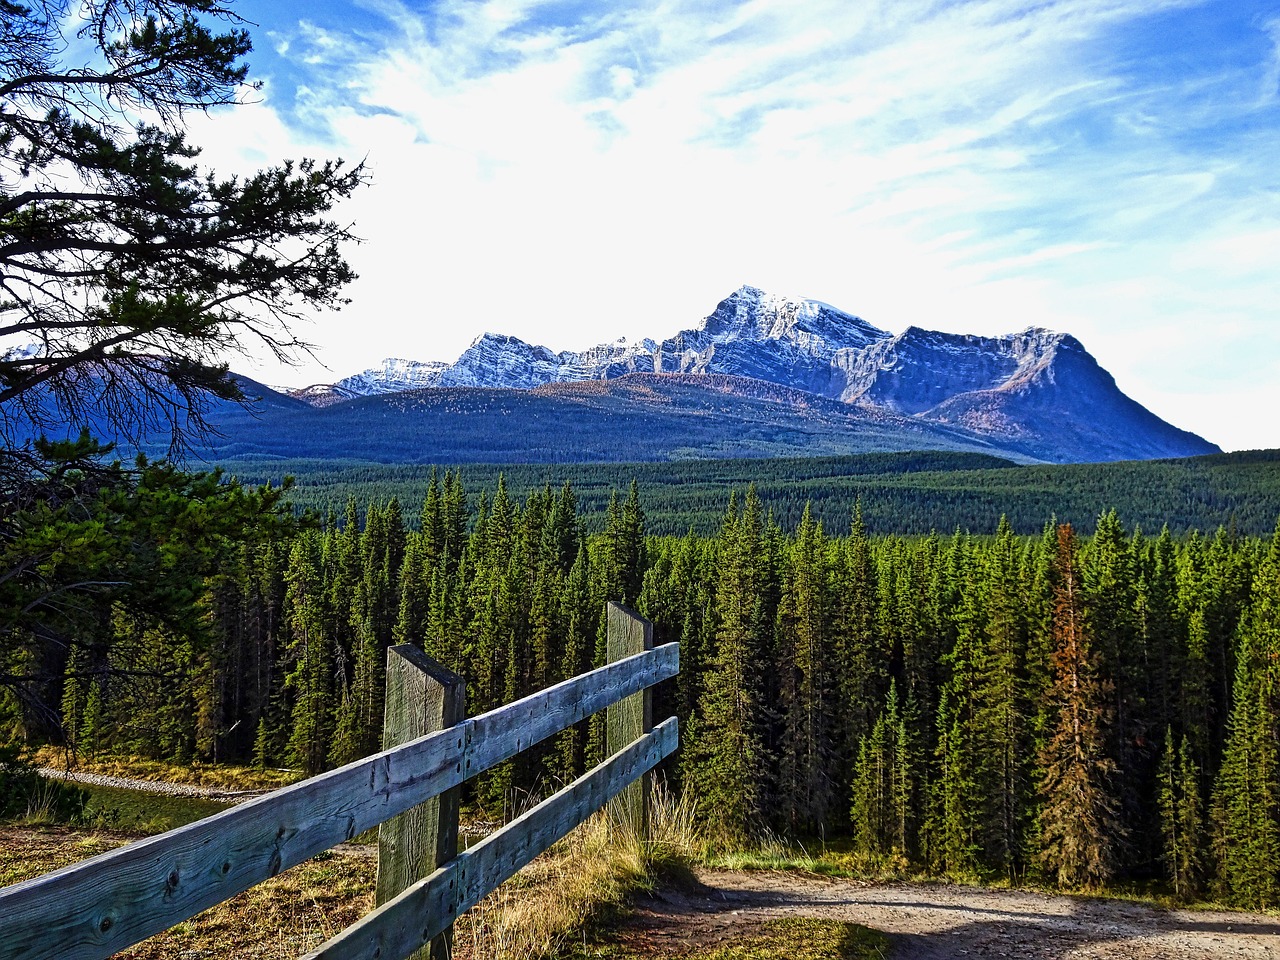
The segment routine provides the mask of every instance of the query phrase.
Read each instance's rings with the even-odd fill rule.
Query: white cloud
[[[236,148],[252,158],[331,150],[369,159],[375,182],[349,209],[368,243],[351,256],[361,275],[345,318],[316,324],[327,362],[342,374],[391,354],[450,360],[487,328],[558,347],[580,347],[617,336],[664,335],[695,322],[741,282],[834,302],[890,330],[912,325],[995,334],[1036,324],[1075,332],[1134,396],[1174,419],[1177,377],[1191,378],[1204,346],[1168,333],[1231,320],[1245,340],[1274,318],[1277,285],[1267,257],[1280,230],[1280,205],[1268,165],[1280,144],[1275,119],[1235,97],[1215,114],[1210,101],[1259,81],[1274,94],[1280,63],[1275,53],[1251,75],[1170,75],[1167,63],[1144,73],[1141,58],[1162,55],[1125,31],[1158,13],[1169,18],[1200,4],[1138,0],[818,2],[713,4],[680,1],[566,7],[554,2],[453,0],[427,12],[386,1],[364,4],[386,18],[379,38],[302,23],[276,43],[308,88],[295,100],[277,79],[263,104],[237,123]]]
[[[1271,55],[1264,67],[1260,91],[1259,107],[1273,104],[1280,99],[1280,18],[1270,20],[1262,26],[1272,45]]]

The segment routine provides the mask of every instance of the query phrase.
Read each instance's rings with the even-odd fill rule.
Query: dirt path
[[[237,791],[186,784],[135,779],[97,774],[51,767],[40,767],[37,772],[43,777],[100,786],[112,787],[171,796],[191,797],[233,803],[240,803],[264,794],[267,790],[241,790]]]
[[[1020,960],[1077,960],[1081,958],[1140,960],[1194,960],[1224,958],[1280,960],[1280,918],[1246,913],[1167,910],[1126,902],[942,885],[871,885],[853,881],[833,881],[786,874],[699,871],[704,890],[664,893],[641,901],[634,916],[621,933],[625,944],[639,952],[655,948],[670,952],[703,951],[717,943],[749,935],[768,920],[789,915],[851,921],[886,932],[894,945],[886,960],[953,960],[957,958],[1014,958]]]

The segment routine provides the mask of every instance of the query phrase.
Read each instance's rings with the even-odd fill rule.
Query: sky
[[[348,289],[352,304],[296,329],[318,357],[289,370],[233,359],[233,367],[277,386],[329,382],[395,357],[451,361],[486,330],[564,350],[622,338],[660,338],[695,325],[740,285],[825,301],[894,333],[910,327],[997,336],[1034,326],[1072,333],[1114,375],[1121,389],[1159,415],[1228,449],[1280,448],[1280,8],[1271,0],[810,0],[796,2],[468,0],[414,4],[392,0],[240,0],[234,8],[252,22],[251,76],[263,83],[250,104],[193,119],[193,136],[211,167],[229,173],[304,155],[366,161],[373,181],[337,211],[364,241],[348,256],[361,278]]]

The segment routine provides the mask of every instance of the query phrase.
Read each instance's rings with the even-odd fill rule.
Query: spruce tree
[[[983,781],[990,744],[984,742],[977,715],[980,679],[984,670],[985,610],[975,562],[967,557],[961,571],[963,587],[954,647],[945,658],[950,675],[943,688],[938,714],[937,779],[934,784],[931,846],[938,869],[955,876],[976,876],[982,871],[983,831],[990,825],[990,785]]]
[[[1048,693],[1051,721],[1050,738],[1041,751],[1042,766],[1040,827],[1042,864],[1061,886],[1098,889],[1113,876],[1117,867],[1113,845],[1122,837],[1115,792],[1116,760],[1107,754],[1113,697],[1110,683],[1099,675],[1084,609],[1084,599],[1074,534],[1068,523],[1057,527],[1053,629],[1052,686]]]
[[[766,635],[772,621],[766,606],[768,572],[763,562],[765,533],[761,504],[753,488],[749,489],[740,511],[733,496],[720,531],[719,567],[716,588],[717,627],[714,650],[706,676],[700,726],[686,756],[685,784],[700,798],[702,814],[714,827],[733,837],[760,836],[766,825],[769,786],[766,779],[772,758],[767,754],[768,706],[763,700]]]
[[[860,743],[853,779],[851,817],[855,847],[863,853],[876,856],[892,856],[904,860],[914,854],[920,787],[918,778],[919,756],[914,734],[914,708],[909,700],[905,708],[900,708],[896,684],[891,683],[888,698],[870,733]]]
[[[843,540],[840,562],[835,578],[834,594],[836,629],[833,646],[837,689],[840,706],[836,716],[836,737],[837,763],[834,771],[839,780],[847,782],[860,739],[869,733],[887,687],[887,662],[876,629],[878,605],[878,573],[862,516],[861,504],[856,502],[849,536]]]
[[[1255,579],[1253,600],[1241,622],[1228,738],[1218,779],[1214,803],[1218,843],[1219,876],[1231,901],[1257,909],[1280,904],[1280,753],[1276,744],[1280,736],[1280,523]]]
[[[334,726],[333,659],[331,639],[326,633],[321,584],[312,537],[302,537],[293,546],[287,573],[286,622],[290,637],[290,650],[293,667],[286,680],[293,693],[291,732],[288,739],[287,757],[291,763],[311,775],[325,769]]]
[[[827,543],[820,523],[815,522],[807,504],[792,547],[788,552],[778,617],[780,701],[783,725],[779,756],[780,796],[785,809],[784,819],[791,830],[804,831],[827,825],[836,785],[831,776],[837,755],[834,727],[836,709],[833,646],[830,635],[831,599]]]
[[[1175,752],[1172,728],[1166,730],[1166,743],[1158,774],[1158,805],[1161,823],[1162,857],[1168,879],[1173,887],[1175,896],[1187,900],[1199,892],[1202,868],[1203,818],[1198,771],[1192,758],[1186,738],[1182,738]]]
[[[1089,642],[1098,671],[1109,680],[1110,705],[1106,752],[1116,763],[1112,784],[1125,839],[1113,838],[1113,854],[1118,869],[1149,863],[1152,858],[1153,831],[1144,830],[1144,809],[1150,800],[1157,756],[1153,745],[1158,733],[1150,728],[1147,704],[1149,677],[1145,670],[1147,657],[1138,623],[1138,569],[1131,540],[1127,538],[1114,509],[1101,515],[1080,567]]]
[[[1032,800],[1032,748],[1028,720],[1031,711],[1026,682],[1027,633],[1024,584],[1020,568],[1020,552],[1008,520],[1002,517],[995,542],[988,548],[980,566],[986,614],[983,627],[982,650],[976,669],[974,721],[980,746],[978,753],[979,804],[984,823],[981,833],[982,858],[987,867],[997,869],[1012,882],[1024,872],[1027,861],[1026,846]]]

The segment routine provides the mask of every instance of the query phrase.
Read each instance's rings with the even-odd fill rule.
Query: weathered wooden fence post
[[[465,717],[465,685],[463,679],[436,662],[415,645],[403,644],[388,649],[383,749],[388,749],[462,722]],[[455,787],[382,824],[379,830],[379,860],[375,898],[377,906],[385,903],[457,855],[459,808],[459,789]],[[452,954],[452,927],[434,939],[429,947],[412,954],[412,960],[447,960]]]
[[[607,707],[606,718],[608,754],[612,755],[652,729],[652,689],[645,689]],[[609,602],[607,606],[607,658],[610,663],[653,648],[653,629],[651,623],[621,604]],[[648,808],[653,774],[647,773],[608,803],[609,816],[614,823],[632,830],[643,841],[648,840],[649,816]]]

